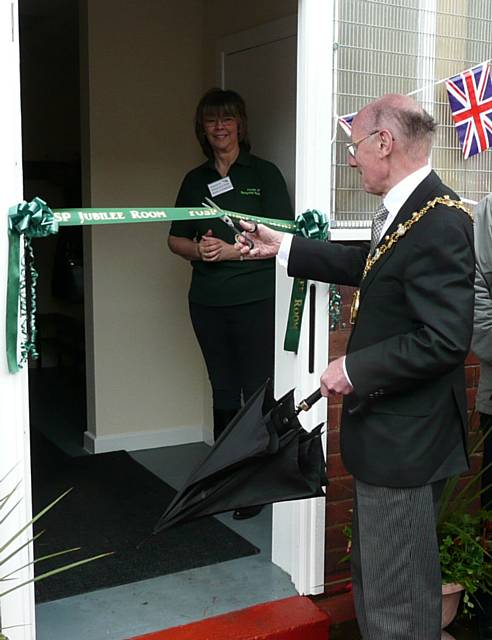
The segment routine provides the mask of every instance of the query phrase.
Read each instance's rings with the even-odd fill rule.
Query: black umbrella
[[[313,497],[325,495],[322,487],[326,485],[326,471],[321,439],[321,424],[310,432],[304,431],[297,417],[301,410],[308,410],[321,396],[319,389],[296,407],[292,389],[276,402],[273,396],[272,386],[269,380],[248,401],[227,426],[205,459],[191,475],[159,520],[154,529],[154,534],[176,523],[199,517],[231,510],[281,501]]]

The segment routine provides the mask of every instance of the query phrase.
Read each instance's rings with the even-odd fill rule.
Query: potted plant
[[[476,603],[475,593],[479,590],[492,593],[492,542],[489,526],[492,521],[492,512],[480,507],[479,502],[483,490],[480,485],[484,469],[473,474],[460,486],[460,477],[454,477],[447,480],[441,499],[437,527],[443,588],[443,619],[444,627],[450,624],[456,612],[461,595],[463,596],[463,613],[470,616],[474,611]],[[479,438],[471,449],[471,454],[476,452],[486,436]],[[448,603],[454,600],[454,604]]]
[[[104,553],[67,564],[37,576],[21,583],[15,582],[17,572],[32,564],[38,563],[52,558],[78,551],[80,547],[60,551],[52,554],[37,558],[27,565],[22,566],[4,573],[4,565],[13,558],[30,543],[39,538],[44,532],[40,532],[28,541],[18,545],[18,538],[72,490],[70,488],[53,501],[10,537],[7,541],[0,540],[0,599],[9,593],[30,583],[44,579],[56,574],[106,556],[112,553]],[[19,490],[19,483],[2,495],[0,495],[0,525],[9,518],[20,501],[16,497]],[[9,640],[3,633],[2,623],[0,617],[0,640]],[[4,483],[10,472],[0,480]],[[13,503],[16,498],[17,502]]]

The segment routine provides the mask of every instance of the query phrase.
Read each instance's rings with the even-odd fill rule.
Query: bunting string
[[[492,146],[492,82],[490,65],[492,58],[452,76],[446,77],[409,92],[407,96],[412,96],[425,91],[445,82],[451,112],[460,145],[465,159],[484,151]],[[350,137],[352,122],[356,112],[341,116],[336,116],[336,120],[347,136]],[[336,138],[336,128],[335,126],[332,144]]]
[[[439,85],[445,82],[455,76],[449,76],[424,86],[413,91],[405,95],[411,96],[417,94],[435,86]],[[463,74],[471,72],[476,66],[485,65],[491,63],[492,59],[483,61],[480,65],[475,65],[472,67],[461,72]]]

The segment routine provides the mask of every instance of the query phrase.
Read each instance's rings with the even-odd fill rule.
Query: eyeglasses
[[[363,141],[380,132],[380,130],[374,130],[360,139],[358,141],[349,143],[345,143],[346,145],[347,151],[351,157],[355,157],[356,153],[357,153],[358,147]]]
[[[215,127],[221,125],[225,127],[231,127],[236,122],[236,118],[232,116],[222,116],[224,117],[210,118],[204,118],[204,128],[210,129]]]

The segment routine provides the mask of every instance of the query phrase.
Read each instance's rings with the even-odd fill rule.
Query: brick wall
[[[329,481],[326,506],[326,539],[325,572],[326,594],[336,593],[344,588],[343,583],[336,582],[349,575],[348,563],[339,563],[346,554],[346,540],[341,529],[350,522],[352,502],[351,477],[343,466],[339,446],[339,434],[341,410],[341,396],[335,396],[329,400],[328,413],[328,445],[327,466]],[[339,288],[342,302],[340,327],[330,333],[330,361],[344,354],[351,329],[349,321],[349,313],[353,288],[343,286]],[[479,375],[479,360],[471,353],[466,360],[466,378],[468,403],[471,431],[476,432],[478,425],[478,417],[473,411]],[[472,461],[472,470],[478,470],[482,459],[477,453]]]

